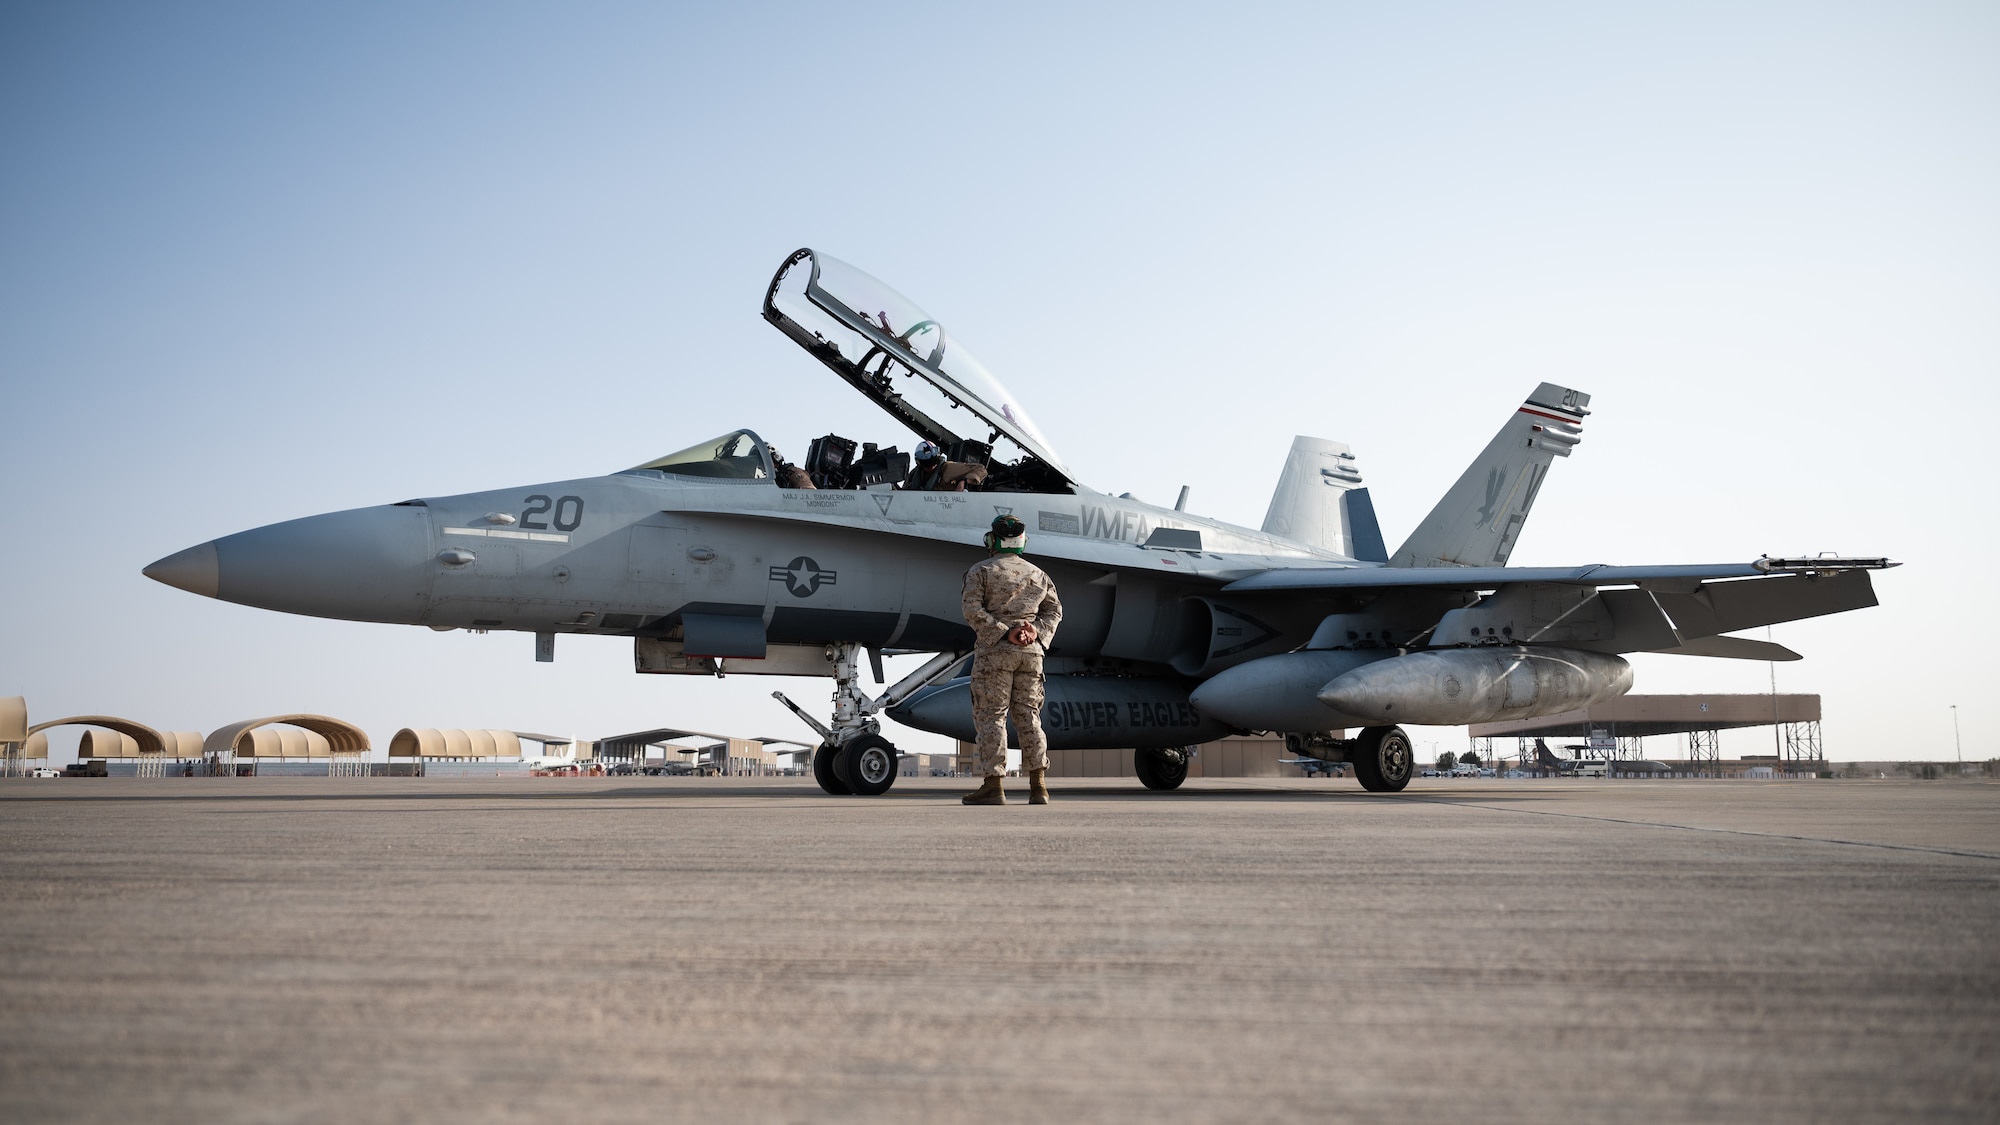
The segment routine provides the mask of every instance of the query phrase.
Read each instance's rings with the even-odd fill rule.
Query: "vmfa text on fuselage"
[[[758,433],[740,430],[614,474],[322,514],[225,536],[154,562],[148,576],[205,596],[281,611],[352,620],[537,634],[537,657],[550,660],[559,632],[633,637],[637,670],[650,673],[824,675],[835,679],[834,712],[826,722],[792,707],[821,733],[814,774],[830,792],[882,793],[894,782],[897,750],[881,737],[878,716],[965,739],[972,734],[964,658],[974,639],[958,614],[961,579],[996,514],[1015,514],[1031,529],[1030,555],[1057,580],[1066,614],[1049,659],[1044,721],[1051,748],[1133,748],[1141,780],[1165,790],[1185,777],[1188,748],[1238,730],[1283,731],[1296,754],[1349,763],[1370,790],[1400,790],[1414,759],[1401,723],[1458,724],[1560,713],[1624,694],[1632,682],[1625,652],[1795,660],[1781,647],[1727,633],[1875,604],[1869,572],[1886,559],[1772,559],[1710,565],[1511,567],[1506,563],[1551,465],[1579,444],[1590,396],[1551,384],[1538,385],[1401,547],[1388,551],[1351,450],[1305,436],[1294,441],[1262,527],[1255,530],[1092,490],[1077,480],[1019,402],[936,320],[878,280],[833,258],[802,249],[784,261],[766,293],[763,316],[918,439],[937,443],[951,460],[985,465],[987,480],[971,492],[904,489],[911,455],[895,445],[821,436],[801,465],[816,487],[780,487],[780,465]],[[878,696],[863,690],[862,666],[909,651],[936,656]]]

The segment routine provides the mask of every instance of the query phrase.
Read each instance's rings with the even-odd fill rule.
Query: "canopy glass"
[[[756,434],[748,430],[739,430],[633,467],[633,470],[656,470],[682,476],[733,479],[766,479],[774,474],[768,449]]]
[[[900,293],[854,266],[807,248],[792,254],[774,278],[765,302],[765,317],[922,437],[948,446],[964,437],[991,443],[1002,439],[1067,477],[1058,455],[1017,398],[945,327]]]

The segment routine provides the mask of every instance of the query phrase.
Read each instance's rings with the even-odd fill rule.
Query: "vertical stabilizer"
[[[1490,444],[1391,558],[1390,566],[1412,567],[1505,565],[1554,457],[1566,457],[1579,441],[1590,395],[1543,382],[1506,422]]]
[[[1368,491],[1363,485],[1354,454],[1345,444],[1297,435],[1292,446],[1261,530],[1362,561],[1383,562],[1388,558]]]

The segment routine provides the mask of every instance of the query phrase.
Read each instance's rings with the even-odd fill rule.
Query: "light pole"
[[[1962,773],[1962,743],[1960,739],[1959,725],[1957,712],[1959,706],[1954,704],[1950,707],[1953,714],[1955,750],[1961,773]]]

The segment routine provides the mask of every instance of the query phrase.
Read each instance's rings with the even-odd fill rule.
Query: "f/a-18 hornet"
[[[557,633],[630,636],[639,673],[821,675],[834,680],[832,715],[825,723],[773,693],[819,733],[814,775],[829,793],[883,794],[895,781],[898,750],[882,736],[879,717],[967,740],[973,736],[965,665],[974,637],[959,615],[961,580],[998,513],[1026,521],[1032,557],[1058,582],[1066,614],[1048,658],[1044,725],[1051,748],[1133,748],[1137,777],[1154,790],[1181,784],[1194,746],[1239,731],[1283,732],[1293,756],[1349,764],[1368,790],[1400,791],[1413,775],[1412,743],[1398,723],[1452,725],[1557,714],[1623,695],[1633,683],[1626,652],[1790,661],[1797,653],[1730,632],[1876,605],[1868,570],[1894,565],[1888,559],[1770,557],[1710,565],[1510,567],[1507,562],[1551,464],[1579,444],[1590,396],[1553,384],[1538,385],[1401,547],[1387,550],[1353,453],[1343,443],[1296,437],[1261,528],[1248,529],[1183,511],[1096,492],[1078,481],[1017,400],[942,324],[872,276],[805,248],[785,259],[765,294],[763,317],[947,460],[987,472],[962,492],[907,489],[912,454],[892,445],[821,435],[801,465],[782,464],[758,433],[742,429],[609,475],[331,512],[228,535],[156,561],[144,573],[183,590],[256,607],[339,619],[535,634],[537,659],[552,660]],[[933,659],[877,696],[863,689],[863,657],[881,685],[884,654],[934,653]]]

